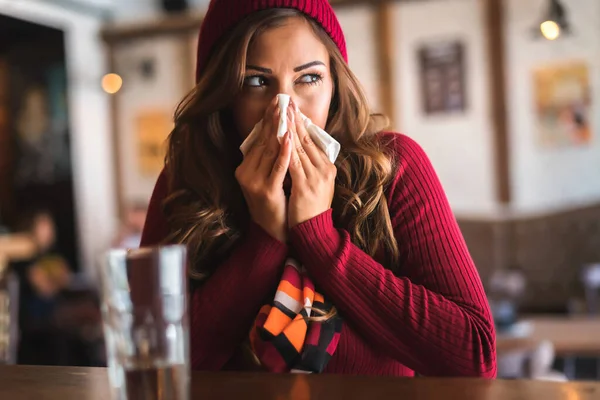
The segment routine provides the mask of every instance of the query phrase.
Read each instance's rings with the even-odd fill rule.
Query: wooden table
[[[497,339],[497,351],[499,355],[518,350],[531,350],[541,342],[548,339],[553,345],[557,356],[579,356],[600,357],[600,317],[579,316],[575,317],[563,316],[537,316],[523,319],[531,323],[532,330],[530,335],[523,337],[504,337],[500,335]]]
[[[336,375],[290,375],[222,373],[193,373],[191,400],[219,399],[270,400],[299,399],[304,400],[403,399],[486,400],[574,400],[600,399],[600,383],[582,382],[557,383],[534,381],[509,381],[476,379],[400,378],[382,378],[352,377]],[[43,400],[47,399],[70,400],[109,400],[109,394],[106,370],[101,368],[0,366],[0,399],[21,400],[26,399]]]

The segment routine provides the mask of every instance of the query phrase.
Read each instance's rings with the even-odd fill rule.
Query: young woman
[[[407,136],[382,131],[386,121],[370,112],[359,83],[348,66],[344,36],[328,0],[212,0],[199,36],[197,85],[177,109],[165,166],[152,196],[141,246],[178,242],[189,246],[191,293],[191,346],[193,368],[207,370],[247,370],[257,366],[270,370],[266,358],[296,349],[303,360],[321,352],[321,365],[311,372],[407,376],[496,376],[495,331],[482,284],[437,177],[424,151]],[[306,277],[304,289],[312,283],[333,307],[319,321],[337,320],[339,330],[308,350],[314,337],[307,334],[300,345],[293,336],[282,345],[262,358],[247,356],[259,347],[247,345],[262,306],[268,303],[281,307],[283,297],[272,297],[284,287],[297,289],[281,278],[283,269],[290,255],[304,265]],[[335,165],[314,145],[295,107],[342,144]],[[244,157],[238,149],[241,143],[262,119],[261,137]],[[281,93],[290,95],[293,103],[287,115],[279,115],[276,97]],[[275,133],[280,118],[287,118],[289,129],[280,145]],[[261,340],[282,339],[282,334],[269,335],[262,331]],[[289,310],[285,309],[277,319],[282,320]]]

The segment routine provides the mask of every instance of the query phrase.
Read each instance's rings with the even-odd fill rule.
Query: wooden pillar
[[[510,180],[509,145],[506,97],[505,43],[504,20],[504,0],[483,0],[484,6],[484,21],[487,32],[487,53],[489,69],[490,85],[489,89],[493,135],[493,141],[495,173],[495,183],[496,198],[499,203],[505,205],[509,204],[511,200]]]
[[[392,25],[393,27],[392,4],[388,1],[384,1],[374,4],[376,18],[375,19],[375,36],[377,48],[379,71],[379,76],[380,102],[383,112],[390,120],[390,126],[395,129],[397,122],[395,112],[396,107],[394,101],[395,82],[393,74],[393,55],[398,53],[394,43]]]
[[[496,201],[503,206],[509,205],[512,197],[510,183],[510,156],[508,123],[507,100],[506,96],[507,88],[505,57],[505,37],[504,22],[505,0],[482,0],[484,9],[483,16],[487,39],[487,52],[490,84],[489,88],[492,125],[494,170],[495,170],[495,191]],[[515,264],[518,244],[516,241],[515,224],[509,217],[497,224],[494,237],[495,269],[503,269]]]

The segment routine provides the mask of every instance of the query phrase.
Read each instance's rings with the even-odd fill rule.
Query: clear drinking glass
[[[118,249],[110,250],[100,274],[102,290],[102,308],[109,378],[114,400],[189,400],[189,327],[187,302],[186,247],[179,245],[161,247],[130,250]]]

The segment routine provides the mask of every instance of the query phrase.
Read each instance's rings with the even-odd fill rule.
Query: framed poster
[[[464,63],[465,55],[464,45],[458,41],[447,41],[421,45],[418,51],[420,73],[423,111],[426,115],[462,112],[466,109],[467,100],[466,96],[465,69]]]
[[[541,147],[548,148],[583,145],[587,145],[592,140],[592,130],[590,126],[591,102],[591,91],[588,65],[583,62],[575,62],[542,67],[533,71],[533,75],[535,110],[537,121],[537,141]]]
[[[141,175],[145,175],[156,176],[162,169],[164,165],[164,159],[166,152],[166,142],[167,138],[174,126],[171,113],[161,110],[147,110],[139,113],[136,118],[136,127],[138,142],[138,170]]]

